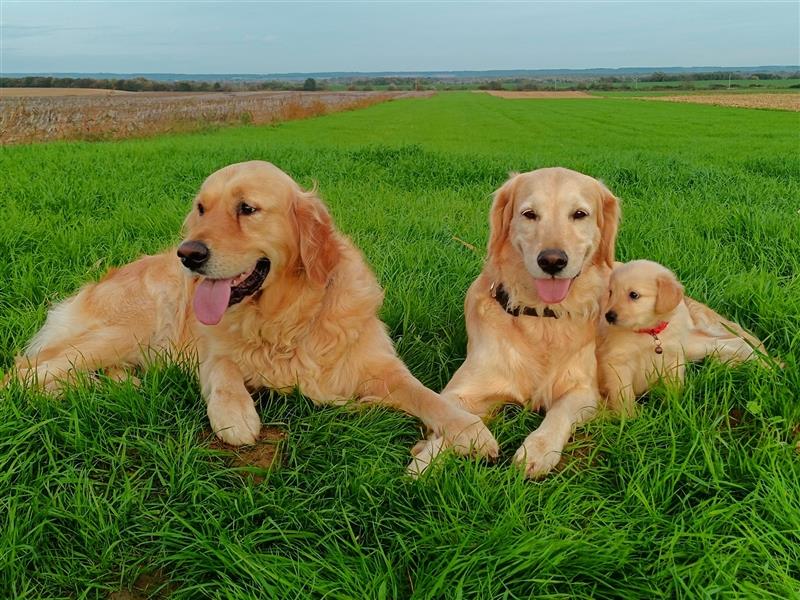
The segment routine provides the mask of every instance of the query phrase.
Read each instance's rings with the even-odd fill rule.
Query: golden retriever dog
[[[735,363],[767,356],[762,342],[738,325],[724,318],[703,304],[685,296],[683,287],[674,274],[664,266],[648,260],[636,260],[625,264],[617,263],[611,275],[604,323],[600,324],[597,352],[600,393],[607,399],[609,408],[631,416],[635,413],[635,398],[644,393],[660,378],[680,386],[684,380],[686,363],[714,355],[725,361]]]
[[[490,215],[490,236],[485,266],[466,294],[465,313],[468,342],[466,359],[441,394],[445,399],[484,418],[501,403],[514,403],[547,412],[539,428],[530,434],[513,457],[531,478],[546,475],[558,462],[575,426],[594,415],[599,399],[595,346],[602,301],[614,261],[614,251],[620,211],[618,200],[603,184],[588,176],[563,168],[547,168],[513,176],[496,192]],[[413,474],[422,471],[448,441],[433,436],[415,447],[416,455],[409,468]]]
[[[384,325],[376,315],[384,297],[376,278],[355,246],[336,230],[325,204],[312,192],[303,191],[290,177],[268,162],[255,161],[228,166],[212,174],[203,183],[185,222],[186,239],[177,249],[138,260],[108,274],[102,281],[88,285],[50,311],[45,324],[17,362],[16,376],[53,390],[79,372],[109,371],[114,377],[131,366],[146,366],[153,353],[190,351],[198,358],[200,383],[212,428],[222,440],[234,446],[255,443],[262,425],[250,392],[264,388],[288,391],[297,388],[316,403],[343,403],[353,399],[380,403],[413,414],[460,451],[497,455],[497,442],[479,418],[448,402],[416,380],[396,354]]]

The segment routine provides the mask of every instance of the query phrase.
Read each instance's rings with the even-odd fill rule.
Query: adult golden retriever
[[[142,258],[107,275],[102,281],[89,285],[51,310],[45,324],[17,362],[16,376],[53,390],[80,371],[106,370],[117,377],[124,368],[146,365],[153,352],[191,350],[199,360],[199,377],[212,428],[223,441],[236,446],[255,442],[262,426],[250,393],[263,387],[286,391],[296,387],[316,403],[339,403],[354,399],[378,402],[413,414],[461,451],[497,455],[497,443],[479,418],[444,400],[415,379],[396,354],[384,325],[376,316],[384,295],[375,277],[351,242],[336,231],[324,203],[312,192],[304,192],[290,177],[268,162],[255,161],[227,166],[206,178],[185,221],[186,239],[176,250]]]
[[[600,181],[565,168],[547,168],[513,176],[496,192],[490,216],[490,236],[484,269],[466,293],[465,312],[468,342],[466,359],[441,394],[447,400],[483,418],[501,403],[517,403],[535,410],[547,410],[540,427],[529,435],[514,457],[532,478],[544,475],[556,465],[575,425],[594,415],[599,399],[595,351],[596,333],[603,298],[613,264],[620,208],[617,199]],[[422,471],[447,441],[433,436],[426,442],[417,445],[410,469],[413,474]]]

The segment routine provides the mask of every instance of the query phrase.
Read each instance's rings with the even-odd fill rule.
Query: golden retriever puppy
[[[355,398],[395,407],[417,417],[461,451],[496,455],[497,443],[479,418],[446,401],[416,380],[396,354],[385,327],[376,316],[384,295],[375,277],[354,245],[336,230],[324,203],[312,192],[305,192],[287,175],[267,162],[255,161],[227,166],[206,178],[185,221],[186,239],[176,250],[142,258],[107,275],[102,281],[89,285],[51,310],[46,322],[17,363],[17,376],[53,389],[79,371],[113,370],[146,365],[153,352],[193,352],[199,361],[199,377],[212,428],[222,440],[233,445],[252,444],[257,438],[262,425],[250,393],[261,388],[285,390],[297,389],[317,403],[343,403]]]
[[[635,413],[635,398],[645,392],[660,378],[679,385],[684,381],[686,362],[700,360],[712,353],[724,361],[739,362],[767,355],[763,343],[736,324],[722,317],[706,306],[685,296],[683,287],[674,274],[664,266],[648,260],[637,260],[615,266],[610,279],[605,321],[600,324],[597,354],[600,391],[607,400],[609,408],[631,415]]]
[[[600,307],[614,260],[614,249],[619,217],[619,201],[603,184],[588,176],[563,168],[547,168],[513,176],[496,192],[490,216],[490,235],[487,258],[482,272],[466,293],[465,312],[468,337],[467,358],[441,394],[449,401],[483,418],[501,403],[514,403],[547,412],[539,428],[529,435],[513,459],[533,478],[547,474],[558,462],[575,426],[594,415],[598,404],[595,346]],[[416,457],[409,468],[413,472],[422,471],[447,442],[433,437],[415,447]]]

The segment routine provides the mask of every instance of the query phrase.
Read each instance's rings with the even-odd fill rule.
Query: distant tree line
[[[395,91],[418,90],[463,90],[467,89],[537,91],[568,90],[608,90],[693,89],[698,81],[725,81],[705,86],[710,89],[725,87],[731,82],[730,87],[758,87],[761,80],[800,79],[800,72],[779,73],[757,72],[719,72],[679,73],[656,72],[640,76],[566,77],[535,78],[515,77],[496,79],[471,78],[373,77],[291,80],[237,81],[156,81],[141,77],[133,78],[105,79],[31,76],[15,78],[0,77],[0,87],[73,88],[89,88],[130,91],[176,92],[291,91],[382,90]],[[796,84],[788,87],[800,87]]]
[[[800,78],[800,71],[797,72],[784,74],[772,72],[736,72],[724,71],[689,73],[668,73],[657,71],[651,74],[639,78],[639,81],[648,82],[667,82],[725,80],[768,80],[793,79]]]
[[[275,90],[325,90],[325,85],[310,78],[305,82],[272,80],[248,82],[224,81],[157,81],[140,77],[127,79],[105,79],[28,76],[18,78],[0,77],[0,87],[68,88],[85,88],[129,91],[180,92],[216,92]]]

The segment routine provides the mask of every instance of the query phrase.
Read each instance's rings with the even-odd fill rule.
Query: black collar
[[[492,284],[490,291],[492,296],[508,314],[516,317],[521,314],[526,316],[558,318],[558,315],[550,308],[546,306],[540,315],[536,308],[525,306],[518,306],[513,309],[509,308],[509,295],[504,289],[502,284]]]

